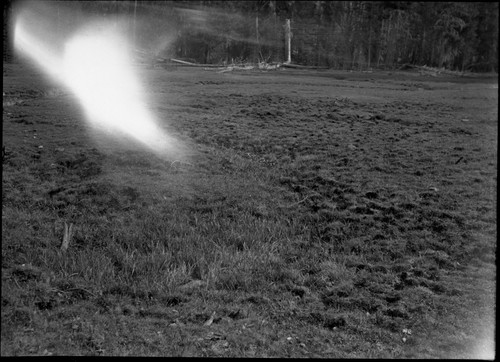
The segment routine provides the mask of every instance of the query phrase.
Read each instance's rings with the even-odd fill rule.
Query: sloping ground
[[[4,65],[4,80],[2,210],[2,355],[56,355],[60,354],[206,356],[493,358],[496,278],[496,194],[498,114],[498,78],[423,77],[415,73],[371,73],[282,71],[226,73],[179,68],[175,73],[159,69],[139,71],[147,85],[150,105],[166,129],[187,144],[186,159],[160,159],[128,143],[98,135],[89,128],[74,96],[45,81],[24,66]],[[75,231],[67,253],[59,251],[65,222],[74,224]]]

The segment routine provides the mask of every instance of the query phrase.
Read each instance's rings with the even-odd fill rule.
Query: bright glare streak
[[[138,141],[152,150],[162,154],[169,151],[174,151],[174,140],[162,131],[155,122],[154,118],[147,108],[142,96],[143,92],[134,74],[128,55],[128,46],[126,40],[113,31],[100,29],[96,30],[87,30],[76,35],[65,44],[63,55],[57,54],[53,47],[29,30],[25,23],[25,19],[19,18],[15,27],[15,47],[28,57],[44,71],[57,80],[63,83],[77,95],[92,125],[116,136],[126,135]]]
[[[25,29],[24,20],[18,20],[15,25],[14,36],[14,43],[17,50],[26,55],[52,77],[60,81],[63,81],[60,77],[61,62],[56,55],[51,53],[41,40],[36,38]]]
[[[72,39],[66,46],[64,57],[64,77],[67,83],[78,95],[92,122],[110,131],[117,130],[121,131],[155,150],[164,151],[168,148],[167,137],[154,122],[142,99],[142,92],[128,61],[126,49],[122,39],[113,35],[79,35]]]

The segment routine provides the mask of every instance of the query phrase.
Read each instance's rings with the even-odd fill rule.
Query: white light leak
[[[38,39],[26,29],[26,19],[19,18],[15,23],[14,38],[14,44],[16,49],[23,54],[28,56],[50,76],[61,82],[62,80],[60,73],[61,65],[60,59],[57,58],[56,55],[49,51],[42,40]]]
[[[143,93],[132,71],[127,55],[126,46],[124,40],[113,34],[99,35],[78,35],[67,43],[63,60],[64,71],[64,78],[69,86],[79,97],[88,114],[90,120],[98,126],[111,132],[120,131],[155,150],[162,151],[167,151],[168,147],[167,137],[155,123],[142,98]]]
[[[101,26],[93,29],[89,27],[70,38],[63,46],[62,54],[58,54],[44,39],[44,34],[35,33],[27,24],[29,20],[20,15],[17,20],[15,28],[15,45],[18,50],[27,56],[44,71],[53,78],[63,83],[77,95],[92,125],[99,129],[104,130],[116,136],[128,136],[160,154],[175,151],[174,139],[167,135],[156,123],[153,116],[149,111],[143,99],[143,91],[133,71],[126,39],[110,27],[105,28]]]

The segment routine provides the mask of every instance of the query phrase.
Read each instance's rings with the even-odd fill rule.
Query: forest
[[[397,69],[405,65],[423,65],[451,70],[479,72],[498,72],[498,2],[435,2],[413,1],[282,1],[261,0],[253,1],[51,1],[57,8],[57,27],[75,23],[75,19],[91,16],[110,18],[116,15],[127,19],[129,35],[134,39],[137,48],[163,58],[175,58],[203,64],[255,63],[260,62],[277,63],[286,61],[285,24],[290,18],[291,30],[291,62],[296,64],[348,70]],[[15,1],[4,1],[4,61],[12,56],[11,22]]]

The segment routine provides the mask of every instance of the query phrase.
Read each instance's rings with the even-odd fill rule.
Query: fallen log
[[[226,68],[225,68],[221,70],[220,70],[216,73],[222,73],[229,72],[234,70],[234,67],[228,67]]]
[[[405,70],[415,68],[415,66],[411,64],[407,63],[404,63],[406,64],[402,64],[399,68],[397,68],[398,71],[403,70]]]
[[[186,66],[199,67],[220,68],[221,66],[222,65],[206,64],[198,64],[185,61],[171,58],[170,61],[176,63],[181,64]]]
[[[236,65],[232,65],[225,68],[223,68],[219,71],[216,73],[222,73],[229,72],[235,70],[250,70],[255,69],[255,67],[251,65],[240,66]]]
[[[464,76],[465,74],[464,72],[448,70],[449,69],[429,67],[425,65],[423,66],[414,65],[410,64],[403,64],[402,66],[397,69],[400,70],[411,68],[415,68],[424,73],[432,75],[444,74],[458,76]]]
[[[328,67],[310,66],[306,66],[294,64],[288,63],[283,63],[279,66],[286,68],[303,69],[311,69],[316,70],[320,69],[324,70],[329,69]]]
[[[236,66],[231,66],[236,70],[251,70],[255,68],[253,65],[248,65],[240,66],[234,65]]]

